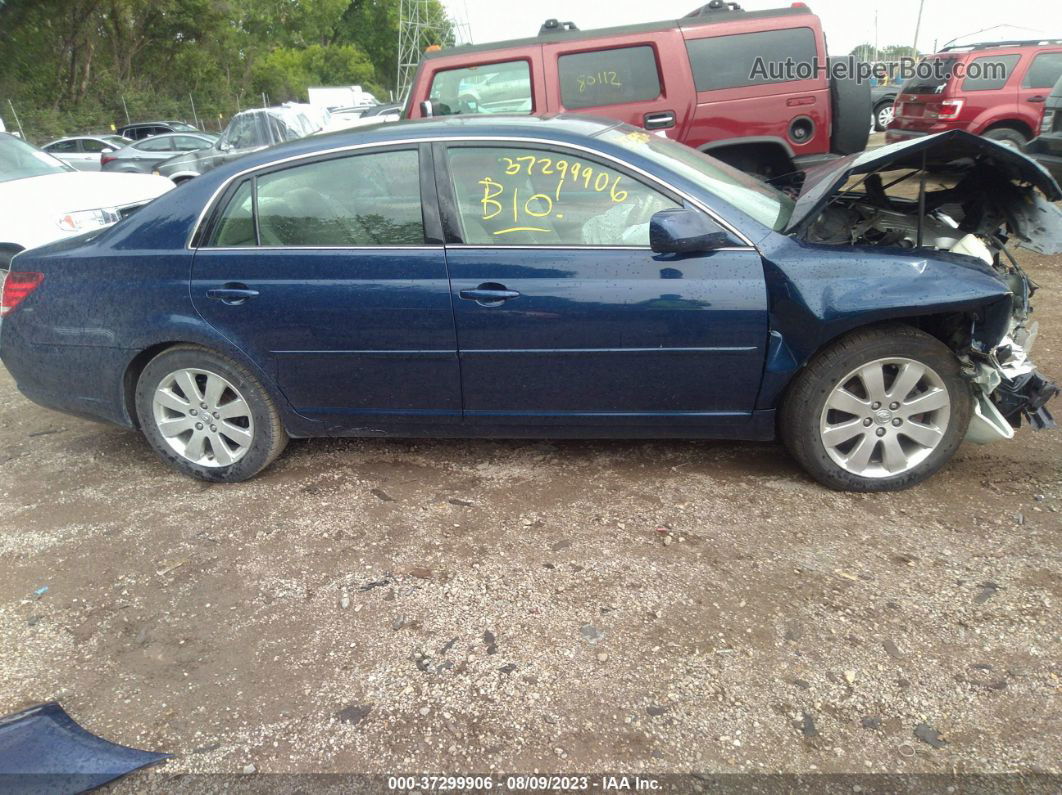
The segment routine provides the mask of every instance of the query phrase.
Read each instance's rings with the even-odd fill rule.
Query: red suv
[[[408,118],[450,114],[578,112],[610,117],[655,131],[752,172],[773,177],[832,156],[860,151],[866,146],[871,111],[869,85],[850,73],[831,78],[820,20],[802,2],[780,10],[744,11],[735,3],[714,1],[679,20],[586,31],[549,19],[537,37],[426,53],[416,73],[405,113]]]
[[[894,117],[886,132],[886,141],[893,142],[947,130],[960,129],[1017,146],[1033,138],[1039,128],[1044,103],[1054,84],[1062,74],[1062,40],[985,43],[962,47],[949,47],[923,60],[919,65],[922,73],[909,79],[904,85],[894,107]]]

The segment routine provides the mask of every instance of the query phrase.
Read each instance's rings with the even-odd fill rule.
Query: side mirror
[[[429,118],[434,116],[434,111],[432,102],[429,100],[425,100],[420,103],[420,110],[422,117]]]
[[[675,208],[659,211],[652,216],[649,229],[650,247],[655,253],[692,253],[709,251],[727,246],[731,241],[730,236],[709,218],[699,211],[688,208]]]
[[[225,142],[223,140],[219,139],[214,145],[218,150],[224,152],[230,149],[229,145]]]

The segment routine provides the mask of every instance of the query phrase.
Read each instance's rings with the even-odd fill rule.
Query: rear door
[[[691,66],[696,94],[696,112],[684,142],[696,148],[737,138],[777,141],[790,150],[793,156],[824,153],[830,150],[830,97],[826,76],[814,68],[816,64],[825,64],[825,55],[815,26],[778,28],[776,19],[742,21],[740,27],[717,25],[687,29],[685,45]]]
[[[1062,47],[1056,49],[1040,51],[1031,57],[1021,77],[1018,89],[1018,105],[1022,113],[1027,119],[1035,135],[1038,134],[1046,100],[1051,94],[1053,87],[1062,75]]]
[[[622,42],[603,46],[599,41],[561,42],[543,44],[543,59],[550,110],[558,112],[574,111],[601,115],[651,130],[661,130],[671,138],[680,139],[691,108],[689,67],[676,57],[675,48],[681,45],[681,37],[673,30],[647,33],[625,38]]]
[[[460,421],[459,378],[453,315],[430,168],[430,150],[407,146],[350,152],[264,170],[231,186],[194,260],[191,287],[192,301],[203,318],[268,371],[297,411],[337,429],[378,427],[381,423],[419,425]],[[429,170],[428,182],[422,181],[421,161]]]
[[[656,211],[679,206],[682,198],[609,162],[544,144],[478,143],[437,148],[436,160],[448,165],[436,175],[452,236],[447,255],[457,330],[466,421],[482,425],[639,428],[658,433],[690,428],[724,435],[748,420],[761,379],[767,333],[766,292],[759,253],[735,240],[734,247],[683,257],[653,254],[648,245],[648,221]]]

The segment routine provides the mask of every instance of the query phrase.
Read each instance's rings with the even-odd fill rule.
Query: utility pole
[[[923,10],[925,0],[919,0],[919,9],[916,22],[916,26],[913,47],[917,56],[918,53],[918,41]]]
[[[440,19],[435,7],[427,0],[400,0],[399,11],[398,51],[396,69],[396,96],[399,102],[411,86],[413,76],[419,64],[424,48],[431,44],[442,44],[443,34],[446,30],[445,17]]]

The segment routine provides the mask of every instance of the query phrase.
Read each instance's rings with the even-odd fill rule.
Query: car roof
[[[564,41],[575,41],[675,29],[695,29],[724,23],[783,16],[814,15],[810,8],[802,5],[798,6],[750,11],[711,11],[704,14],[688,15],[682,18],[612,27],[581,30],[559,30],[535,36],[474,45],[463,45],[426,52],[422,56],[426,60],[442,57],[449,57]]]
[[[988,42],[946,47],[930,56],[933,57],[947,57],[960,58],[968,56],[975,57],[996,54],[1020,54],[1049,48],[1056,49],[1062,44],[1062,39],[1042,39],[1034,40]]]
[[[207,172],[226,179],[234,173],[252,169],[289,158],[305,156],[361,145],[385,145],[395,142],[414,142],[453,137],[480,138],[533,138],[575,144],[585,143],[586,139],[623,124],[617,120],[588,115],[571,113],[541,116],[519,115],[479,115],[436,117],[374,124],[331,132],[314,134],[242,156],[231,164]]]

